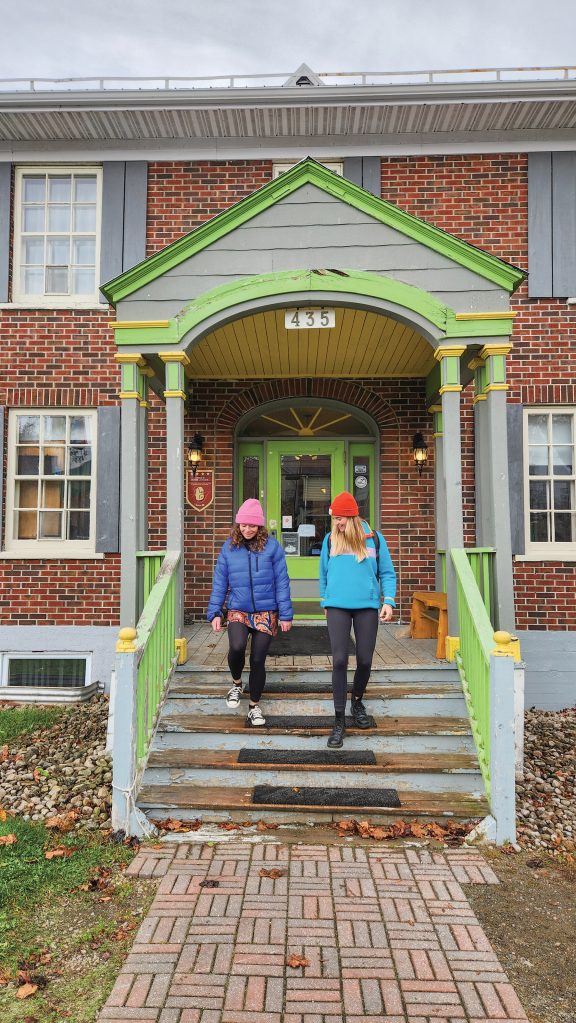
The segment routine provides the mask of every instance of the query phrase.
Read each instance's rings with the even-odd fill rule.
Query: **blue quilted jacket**
[[[207,612],[208,621],[221,615],[225,600],[228,608],[249,612],[278,610],[280,620],[293,620],[293,611],[290,596],[290,586],[284,552],[278,542],[273,538],[269,537],[263,550],[256,552],[249,550],[245,545],[233,547],[230,539],[225,542],[220,552],[216,563],[212,590]]]

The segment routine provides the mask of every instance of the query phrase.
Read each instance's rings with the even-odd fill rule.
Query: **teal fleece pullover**
[[[396,575],[384,536],[380,533],[379,567],[380,585],[376,573],[376,548],[369,525],[364,521],[363,526],[367,537],[366,544],[368,557],[359,563],[353,554],[333,555],[328,546],[329,534],[325,536],[322,546],[320,561],[320,602],[323,607],[335,607],[348,609],[373,608],[380,609],[382,602],[395,607]]]

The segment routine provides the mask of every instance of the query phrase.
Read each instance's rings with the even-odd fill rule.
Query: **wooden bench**
[[[436,657],[444,660],[446,656],[447,616],[447,597],[445,593],[434,591],[430,592],[416,591],[413,596],[410,621],[412,638],[437,638]]]

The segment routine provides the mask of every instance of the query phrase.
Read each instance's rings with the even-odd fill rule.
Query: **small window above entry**
[[[277,178],[287,171],[293,168],[299,161],[281,161],[273,163],[273,179]],[[343,161],[317,161],[327,169],[340,176],[343,176]]]

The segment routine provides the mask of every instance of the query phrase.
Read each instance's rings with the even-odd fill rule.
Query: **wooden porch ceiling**
[[[189,376],[194,379],[210,379],[292,377],[330,377],[417,378],[426,377],[435,365],[432,346],[415,330],[395,320],[376,313],[350,308],[336,308],[336,327],[327,329],[286,330],[284,323],[284,309],[270,310],[240,318],[210,333],[188,352],[190,359]]]

